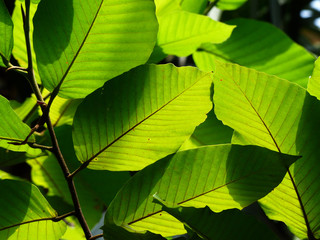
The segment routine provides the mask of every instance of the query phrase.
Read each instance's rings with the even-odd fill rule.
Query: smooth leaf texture
[[[196,0],[198,1],[190,0],[180,0],[180,4],[182,9],[189,12],[202,14],[204,11],[207,5],[208,1],[206,0]]]
[[[157,41],[156,51],[160,51],[166,54],[181,56],[187,56],[193,53],[203,43],[209,42],[214,43],[221,43],[230,37],[231,33],[235,26],[228,25],[211,19],[209,17],[184,11],[179,5],[179,1],[175,0],[167,1],[169,0],[156,0],[155,2],[157,9],[157,16],[159,23],[159,31]]]
[[[222,10],[234,10],[240,7],[245,3],[248,1],[246,0],[219,0],[217,3],[217,7]],[[213,2],[213,0],[209,0],[212,2]]]
[[[210,87],[212,83],[212,73],[205,73],[191,67],[183,67],[179,68],[169,65],[147,65],[136,68],[125,74],[108,82],[102,87],[87,97],[79,106],[74,119],[73,128],[73,138],[75,149],[78,159],[82,162],[91,161],[88,167],[99,170],[103,169],[120,171],[129,170],[139,170],[165,156],[178,150],[181,145],[192,133],[197,125],[204,121],[207,113],[212,107],[210,99]]]
[[[232,35],[226,42],[217,45],[209,44],[205,44],[201,46],[201,50],[197,51],[193,56],[197,66],[204,71],[209,71],[214,70],[214,61],[217,59],[221,61],[233,62],[248,67],[292,81],[306,88],[309,77],[311,75],[315,59],[306,49],[295,43],[287,36],[277,28],[268,23],[247,19],[236,19],[228,22],[228,24],[233,24],[237,26]]]
[[[261,202],[269,217],[285,222],[292,232],[302,239],[307,238],[307,230],[313,233],[315,237],[319,239],[320,219],[319,193],[320,184],[318,180],[320,175],[319,157],[320,149],[318,138],[320,131],[319,119],[320,115],[320,103],[315,97],[311,97],[302,87],[285,80],[234,64],[222,63],[217,63],[214,81],[214,92],[215,112],[218,118],[225,124],[235,129],[239,133],[234,136],[233,142],[254,144],[284,153],[303,156],[291,168],[281,184]]]
[[[253,240],[267,240],[278,239],[273,232],[260,222],[253,217],[245,214],[237,209],[231,209],[216,213],[212,212],[208,207],[198,209],[196,208],[178,207],[180,206],[171,207],[164,201],[155,196],[155,202],[162,205],[162,210],[165,211],[180,221],[183,222],[186,227],[190,229],[203,239],[212,240],[220,239],[221,240],[240,239]]]
[[[0,227],[0,239],[15,240],[33,239],[56,240],[60,238],[64,233],[66,229],[64,221],[54,222],[50,219],[57,217],[57,214],[40,192],[35,186],[29,183],[20,181],[10,180],[0,180],[0,187],[1,194],[0,203],[1,208]]]
[[[10,150],[15,151],[30,151],[30,153],[34,153],[38,152],[38,149],[32,149],[27,145],[21,145],[19,146],[10,144],[7,142],[22,142],[27,136],[31,130],[28,126],[21,121],[17,115],[12,109],[8,100],[1,96],[0,97],[0,117],[1,115],[0,124],[0,147]],[[35,137],[31,136],[29,139],[29,142],[33,142]]]
[[[171,216],[161,211],[161,206],[154,203],[152,195],[156,193],[171,206],[178,204],[182,206],[203,207],[208,206],[214,211],[219,211],[230,208],[242,208],[264,196],[280,183],[286,172],[288,165],[295,161],[296,157],[285,155],[255,146],[242,146],[226,144],[222,145],[209,146],[180,152],[170,155],[159,161],[147,167],[138,173],[120,190],[108,209],[105,220],[123,227],[129,226],[137,231],[147,230],[167,236],[179,235],[185,233],[183,225]]]
[[[98,172],[86,169],[84,169],[74,179],[83,212],[90,227],[92,227],[98,222],[101,217],[102,212],[105,206],[110,203],[113,198],[122,185],[129,179],[129,173],[117,173],[104,171]],[[73,204],[69,190],[63,174],[57,161],[53,155],[41,157],[32,159],[28,161],[32,168],[32,179],[37,185],[48,189],[48,196],[57,196],[61,197],[63,201],[71,205]],[[79,165],[72,147],[71,126],[62,126],[55,129],[61,148],[63,154],[71,171],[75,170]]]
[[[308,87],[307,89],[310,94],[320,99],[320,62],[319,58],[318,58],[315,63],[315,65],[313,71],[312,76],[309,81],[308,83]]]
[[[195,130],[189,139],[184,142],[184,143],[179,150],[185,150],[202,146],[209,145],[222,144],[227,143],[231,143],[231,141],[233,133],[233,129],[227,126],[223,125],[221,121],[217,119],[215,115],[213,110],[211,110],[207,115],[207,117],[205,121],[195,128]]]
[[[158,234],[154,234],[150,232],[136,233],[132,230],[131,232],[116,225],[111,223],[106,223],[102,228],[103,232],[107,232],[106,236],[108,240],[120,240],[118,239],[125,240],[165,240],[167,239]]]
[[[11,53],[13,46],[13,23],[3,0],[0,0],[0,37],[1,35],[0,42],[0,66],[5,67],[7,66],[9,61],[10,61]]]
[[[25,161],[26,159],[26,155],[24,152],[20,152],[8,151],[7,149],[1,148],[0,149],[0,167],[3,167],[12,165],[20,163]]]
[[[46,88],[51,91],[59,84],[61,84],[59,95],[65,98],[82,98],[101,86],[108,80],[126,71],[147,61],[155,44],[158,26],[155,15],[154,3],[150,0],[107,0],[81,1],[75,0],[71,1],[59,0],[54,1],[41,0],[34,18],[34,42],[40,76]]]

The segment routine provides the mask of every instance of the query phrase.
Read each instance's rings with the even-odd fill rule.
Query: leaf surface
[[[189,12],[202,14],[204,11],[207,5],[208,1],[206,0],[200,0],[196,1],[192,0],[180,0],[180,4],[182,9]]]
[[[193,56],[197,66],[204,71],[209,71],[214,70],[214,61],[216,60],[236,63],[253,69],[280,77],[296,83],[306,88],[309,77],[311,75],[315,58],[305,49],[294,42],[280,30],[268,23],[247,19],[234,19],[227,23],[237,25],[237,26],[230,38],[224,43],[215,45],[207,43],[201,46],[202,50],[196,52]]]
[[[248,1],[246,0],[219,0],[217,3],[217,7],[222,10],[234,10],[240,7],[245,3]],[[215,0],[209,0],[212,2]]]
[[[35,186],[29,183],[20,181],[10,180],[0,180],[0,189],[1,193],[0,204],[1,208],[0,227],[0,239],[16,240],[31,239],[55,240],[60,238],[64,233],[66,229],[64,221],[54,222],[50,219],[57,217],[57,214],[40,192]]]
[[[3,0],[0,0],[0,37],[1,35],[0,42],[0,65],[1,67],[5,67],[7,66],[9,61],[10,61],[11,53],[13,45],[13,23],[11,19],[10,15]]]
[[[147,61],[155,44],[158,26],[155,15],[154,3],[150,0],[108,0],[80,1],[76,0],[70,1],[58,0],[54,1],[44,0],[39,3],[34,19],[34,42],[40,76],[45,86],[50,92],[61,83],[59,95],[65,98],[82,98],[101,86],[110,79],[126,71]]]
[[[108,208],[105,220],[126,228],[128,226],[138,231],[147,230],[167,236],[171,236],[186,233],[183,224],[161,210],[161,206],[154,203],[152,195],[156,193],[160,198],[165,200],[171,206],[178,205],[188,207],[203,207],[208,206],[214,211],[219,211],[230,208],[242,208],[264,196],[280,183],[286,172],[288,164],[294,162],[297,157],[285,155],[255,146],[243,146],[226,144],[222,145],[209,146],[183,151],[170,155],[138,172],[130,180],[118,193],[116,197]]]
[[[320,167],[318,163],[318,158],[320,149],[317,137],[320,133],[318,118],[320,114],[320,103],[316,98],[311,96],[301,87],[286,80],[237,65],[217,62],[214,80],[214,92],[215,112],[218,118],[225,124],[235,129],[238,133],[234,136],[233,143],[254,144],[284,153],[302,156],[290,169],[283,181],[274,191],[260,201],[270,218],[285,222],[292,232],[302,239],[307,237],[311,238],[310,233],[319,239],[320,209],[318,202],[320,184],[318,180],[320,175]]]
[[[75,149],[78,159],[82,162],[90,161],[89,168],[100,170],[104,169],[121,171],[128,170],[139,170],[165,156],[178,150],[181,145],[192,133],[196,126],[205,120],[205,114],[213,107],[210,98],[210,87],[212,83],[211,73],[204,73],[195,68],[189,67],[178,68],[171,65],[148,65],[139,67],[108,82],[102,87],[87,97],[78,107],[73,124],[73,138]]]
[[[10,150],[15,151],[25,151],[38,152],[38,150],[32,149],[27,145],[21,145],[19,146],[10,144],[7,142],[22,142],[27,136],[31,130],[27,125],[23,123],[16,113],[12,109],[8,100],[1,96],[0,97],[0,117],[1,115],[0,124],[0,147]],[[31,136],[29,139],[29,142],[33,142],[35,137]]]
[[[201,239],[214,240],[218,239],[221,240],[239,239],[254,240],[265,240],[278,239],[272,231],[265,225],[257,220],[253,217],[245,214],[237,209],[233,209],[225,210],[219,213],[212,212],[209,207],[201,208],[179,207],[180,206],[171,207],[164,201],[155,196],[155,202],[162,205],[162,210],[165,211],[184,223],[185,226],[195,232]]]
[[[320,99],[320,62],[319,58],[318,58],[315,63],[313,71],[312,76],[309,81],[308,83],[308,87],[307,89],[310,94]]]
[[[82,209],[83,212],[90,227],[93,227],[100,219],[104,207],[109,204],[116,193],[129,177],[129,174],[125,173],[117,173],[104,171],[98,172],[87,169],[83,169],[74,179]],[[28,164],[30,164],[32,168],[31,174],[33,182],[49,190],[47,196],[57,196],[61,197],[63,201],[71,205],[73,204],[67,184],[58,162],[53,155],[50,155],[28,160]],[[63,126],[61,127],[55,128],[56,134],[60,144],[62,153],[64,156],[71,171],[75,170],[79,165],[72,147],[71,126]]]
[[[157,16],[159,23],[159,32],[158,34],[156,50],[168,54],[180,56],[187,56],[193,53],[203,43],[209,42],[214,43],[221,43],[230,37],[231,33],[235,26],[228,25],[211,19],[209,17],[185,11],[182,9],[177,0],[170,1],[164,0],[156,0],[155,2],[157,9]]]

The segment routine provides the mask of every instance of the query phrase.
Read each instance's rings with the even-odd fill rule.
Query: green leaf
[[[309,81],[308,83],[308,87],[307,89],[310,94],[320,99],[320,65],[319,61],[320,62],[319,58],[318,58],[315,63],[313,71],[312,76]]]
[[[240,7],[245,3],[248,1],[246,0],[220,0],[218,1],[217,2],[217,7],[222,10],[234,10]],[[216,0],[210,0],[212,2]]]
[[[90,161],[89,168],[100,170],[104,169],[120,171],[129,170],[139,170],[165,156],[178,150],[181,145],[192,133],[196,126],[205,120],[205,114],[213,107],[210,98],[210,87],[212,83],[211,73],[204,73],[193,67],[183,67],[179,68],[169,65],[145,65],[132,70],[111,81],[107,82],[104,86],[85,98],[78,108],[73,122],[73,138],[75,149],[78,159],[82,162]]]
[[[208,0],[199,0],[195,1],[193,0],[180,0],[180,4],[182,9],[189,12],[202,14],[207,6]]]
[[[157,16],[159,23],[159,31],[155,51],[161,51],[166,54],[181,56],[187,56],[193,53],[203,43],[209,42],[214,43],[221,43],[230,37],[231,33],[235,26],[228,25],[211,19],[209,17],[196,14],[185,11],[179,6],[179,2],[177,0],[173,1],[163,0],[156,0]]]
[[[13,45],[13,23],[11,19],[10,15],[3,0],[0,0],[0,37],[1,35],[0,42],[0,66],[4,67],[8,66],[8,62],[10,61],[11,53]]]
[[[129,226],[137,231],[147,230],[167,236],[171,236],[185,233],[183,225],[173,217],[161,211],[161,207],[153,202],[152,194],[156,193],[171,206],[178,204],[185,207],[203,207],[208,206],[214,211],[219,211],[230,208],[242,208],[264,196],[280,183],[286,172],[288,165],[295,161],[298,157],[284,155],[256,146],[242,146],[226,144],[222,145],[209,146],[180,152],[170,155],[135,174],[119,192],[108,208],[105,220],[123,227]]]
[[[82,209],[88,223],[92,227],[96,224],[101,217],[102,211],[106,204],[109,204],[116,193],[129,177],[129,174],[125,173],[118,173],[102,171],[98,172],[87,169],[83,169],[74,179]],[[57,196],[61,197],[63,201],[73,206],[73,204],[68,186],[60,167],[57,161],[53,155],[50,155],[32,159],[28,161],[32,168],[31,174],[33,182],[49,190],[47,196]],[[72,147],[71,126],[62,126],[54,129],[60,144],[62,153],[64,156],[70,169],[73,170],[80,166]]]
[[[164,238],[160,235],[158,234],[154,234],[148,231],[137,233],[136,232],[124,229],[114,224],[106,222],[104,225],[101,229],[106,233],[107,233],[106,236],[108,240],[120,240],[118,239],[125,240],[166,240],[166,238]]]
[[[212,212],[208,207],[198,209],[196,208],[178,207],[180,206],[170,207],[166,202],[161,200],[156,194],[154,202],[161,204],[162,210],[165,211],[183,223],[188,228],[195,232],[196,234],[204,239],[211,240],[217,240],[215,239],[224,240],[236,239],[257,240],[255,239],[264,240],[278,239],[273,232],[262,223],[258,221],[253,217],[245,214],[237,209],[231,209],[216,213]]]
[[[222,144],[227,143],[231,143],[232,133],[233,135],[233,129],[227,126],[223,125],[221,121],[217,119],[215,115],[213,110],[212,110],[207,114],[207,118],[205,121],[195,128],[195,130],[189,139],[185,142],[184,143],[179,150],[185,150],[202,146],[209,145]]]
[[[303,156],[296,163],[292,165],[282,183],[271,193],[265,198],[261,202],[269,217],[273,219],[285,222],[292,232],[300,238],[303,239],[308,237],[308,227],[317,239],[320,235],[320,207],[318,203],[320,182],[316,181],[320,175],[320,167],[318,163],[320,152],[318,137],[320,133],[319,119],[320,115],[320,102],[315,98],[310,96],[302,87],[283,79],[233,64],[217,63],[214,81],[214,94],[215,112],[218,118],[225,124],[233,128],[238,132],[235,139],[239,143],[254,144],[284,153]]]
[[[315,58],[305,49],[294,42],[280,30],[269,23],[261,22],[249,19],[235,19],[227,23],[237,25],[237,26],[230,38],[226,42],[217,45],[209,44],[205,44],[201,46],[201,50],[197,51],[193,56],[197,66],[204,71],[209,71],[214,69],[214,62],[217,58],[220,61],[232,62],[255,69],[259,71],[277,76],[299,84],[306,88],[310,74],[311,75]]]
[[[0,97],[0,117],[1,115],[0,124],[0,147],[10,150],[15,151],[25,151],[29,150],[32,152],[39,152],[38,150],[32,149],[27,145],[22,145],[19,146],[11,144],[7,142],[22,142],[27,136],[31,130],[27,125],[22,122],[16,113],[12,109],[8,100],[1,96]],[[29,142],[34,142],[34,136],[29,137]]]
[[[50,92],[61,83],[59,95],[65,98],[82,98],[101,86],[108,80],[126,71],[147,61],[155,44],[158,26],[155,15],[154,3],[150,0],[100,0],[88,1],[43,0],[39,4],[34,20],[34,42],[40,76],[45,86]]]
[[[66,225],[63,221],[55,222],[51,220],[58,216],[57,214],[40,192],[35,186],[27,182],[11,180],[0,180],[0,187],[1,194],[0,203],[1,214],[0,223],[0,239],[16,240],[29,239],[57,240],[63,235],[66,229]]]
[[[25,161],[26,159],[27,158],[25,153],[23,152],[18,152],[10,151],[6,149],[2,148],[0,148],[0,167],[10,166],[16,164],[20,163]]]
[[[25,7],[24,6],[24,0],[22,4],[21,2],[15,1],[15,7],[12,15],[12,19],[14,24],[13,34],[14,38],[14,43],[12,53],[15,58],[19,63],[20,66],[23,67],[27,68],[28,64],[27,52],[26,47],[24,30],[23,25],[23,20],[21,10],[21,6]],[[38,72],[35,53],[34,54],[33,41],[33,24],[30,24],[30,39],[32,55],[33,67],[35,74],[36,79],[38,83],[41,83],[40,77]],[[33,18],[35,13],[37,9],[38,4],[36,4],[36,1],[31,1],[30,6],[30,23]]]

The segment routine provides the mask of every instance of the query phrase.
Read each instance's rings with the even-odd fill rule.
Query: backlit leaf
[[[128,170],[139,170],[165,156],[178,150],[181,145],[192,133],[196,126],[205,120],[206,113],[213,107],[210,98],[210,87],[212,83],[211,73],[205,73],[191,67],[184,67],[178,68],[171,65],[145,65],[132,70],[108,82],[104,86],[85,98],[78,108],[73,122],[73,140],[78,159],[82,162],[90,161],[89,168],[100,170],[104,169],[121,171]]]
[[[82,98],[91,92],[100,87],[108,80],[126,71],[147,61],[155,44],[158,26],[155,15],[154,3],[150,0],[96,0],[90,1],[41,0],[34,18],[34,43],[39,72],[44,85],[50,92],[61,83],[59,95],[66,98]]]
[[[9,13],[4,2],[4,0],[0,0],[0,52],[0,66],[5,67],[7,66],[9,61],[10,61],[11,53],[13,45],[13,23],[12,21]]]

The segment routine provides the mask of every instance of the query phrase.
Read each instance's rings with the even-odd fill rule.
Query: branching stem
[[[52,144],[52,148],[51,151],[55,156],[63,172],[66,181],[67,181],[69,189],[72,199],[74,207],[74,212],[71,214],[76,216],[84,232],[85,236],[87,240],[92,239],[92,234],[84,216],[82,212],[81,207],[79,200],[74,182],[72,177],[70,177],[70,172],[68,167],[61,152],[59,145],[49,114],[49,110],[50,106],[44,104],[44,100],[36,80],[33,67],[31,46],[30,37],[30,19],[29,15],[30,9],[30,0],[25,0],[25,7],[26,11],[24,13],[23,6],[21,9],[23,18],[24,28],[28,59],[27,77],[30,84],[41,108],[43,113],[42,117],[41,117],[46,124],[49,132]],[[55,221],[63,220],[62,216],[61,218],[56,218]],[[52,101],[51,100],[50,105],[51,105]]]

